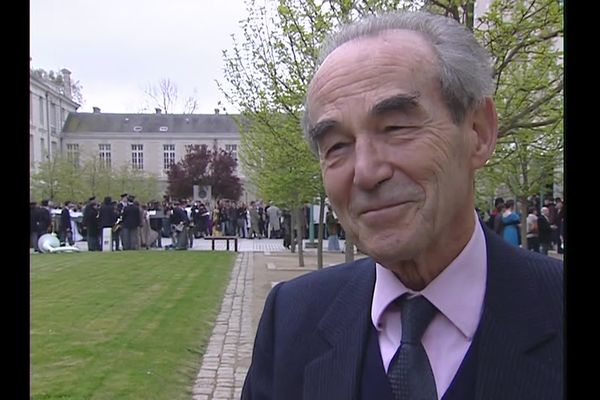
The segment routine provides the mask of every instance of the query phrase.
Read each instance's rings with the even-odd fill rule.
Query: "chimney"
[[[214,109],[215,115],[218,115],[220,111],[219,108],[216,108]]]
[[[162,112],[161,108],[155,108],[156,115],[157,114],[161,114],[161,110]]]
[[[64,68],[61,71],[63,78],[64,92],[66,97],[67,97],[72,100],[71,83],[71,73],[68,69]]]
[[[93,107],[93,113],[101,113],[101,109],[98,107]]]

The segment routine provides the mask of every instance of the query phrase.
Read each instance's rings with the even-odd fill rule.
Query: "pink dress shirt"
[[[415,292],[409,289],[389,270],[377,263],[376,268],[376,277],[371,312],[372,321],[378,332],[379,344],[384,367],[387,372],[391,360],[400,344],[401,334],[401,321],[399,309],[395,305],[387,306],[404,293],[420,294],[426,297],[439,311],[423,334],[422,342],[431,364],[436,384],[438,398],[442,397],[450,385],[472,341],[481,316],[487,275],[487,257],[485,237],[475,212],[475,229],[469,241],[461,253],[431,282],[421,292]]]

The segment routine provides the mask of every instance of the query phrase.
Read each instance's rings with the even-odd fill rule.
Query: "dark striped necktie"
[[[388,378],[396,400],[430,400],[437,399],[437,394],[434,376],[426,353],[421,341],[422,336],[424,332],[436,313],[436,308],[425,297],[421,296],[410,298],[403,296],[398,299],[400,304],[402,331],[401,343],[388,368]]]

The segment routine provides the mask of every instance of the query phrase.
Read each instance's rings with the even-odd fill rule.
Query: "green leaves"
[[[62,203],[66,200],[77,202],[85,200],[92,195],[97,196],[110,196],[116,200],[120,193],[127,192],[133,194],[142,202],[160,198],[157,177],[142,170],[135,170],[126,165],[116,169],[105,167],[103,162],[96,156],[91,156],[80,166],[76,166],[65,156],[55,155],[52,159],[48,159],[38,165],[38,171],[30,176],[30,185],[33,198],[38,199],[47,198],[57,203]]]
[[[563,64],[562,41],[563,29],[562,10],[555,0],[520,1],[496,0],[490,7],[489,12],[479,18],[475,34],[491,49],[494,61],[496,87],[495,96],[499,119],[499,139],[494,156],[480,176],[503,183],[514,195],[526,196],[539,193],[544,188],[562,180],[561,168],[563,157]]]

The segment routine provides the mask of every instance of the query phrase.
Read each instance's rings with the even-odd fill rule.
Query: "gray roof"
[[[239,133],[239,129],[234,118],[239,118],[239,115],[216,114],[128,114],[106,113],[88,113],[70,112],[62,130],[66,133],[101,132],[134,132],[134,127],[138,126],[142,128],[138,133],[150,132],[154,133],[161,132],[161,127],[168,127],[166,132],[185,133]]]

